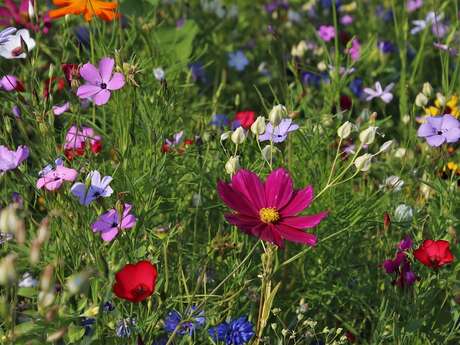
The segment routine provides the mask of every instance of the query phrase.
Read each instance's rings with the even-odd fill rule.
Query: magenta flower
[[[0,173],[15,169],[25,160],[29,157],[29,150],[27,146],[22,145],[18,147],[16,151],[9,150],[6,146],[0,145]]]
[[[418,9],[423,6],[423,0],[408,0],[406,3],[406,8],[409,13],[412,12],[416,11]]]
[[[0,26],[7,26],[12,25],[26,28],[35,31],[40,31],[40,24],[43,24],[43,33],[47,34],[51,26],[51,22],[49,17],[47,13],[44,15],[39,15],[38,17],[41,23],[37,24],[32,23],[32,17],[35,21],[35,16],[33,12],[34,8],[34,0],[20,0],[19,6],[12,0],[4,0],[3,6],[0,6]]]
[[[22,91],[25,89],[24,88],[21,82],[15,76],[11,75],[6,75],[0,79],[0,88],[7,92],[15,91]]]
[[[54,115],[57,116],[59,116],[70,109],[70,102],[65,102],[65,103],[52,106],[52,110]]]
[[[452,116],[448,114],[444,115],[435,117],[425,117],[426,122],[422,124],[419,128],[417,133],[418,137],[422,137],[426,139],[427,143],[431,146],[436,147],[441,146],[444,142],[451,143],[457,142],[460,138],[460,122]]]
[[[348,50],[347,52],[350,56],[353,62],[359,60],[361,52],[361,45],[358,39],[356,38],[355,37],[352,41],[352,45],[351,46]]]
[[[119,213],[115,208],[108,211],[99,217],[96,221],[92,226],[93,232],[101,232],[101,236],[104,241],[110,241],[114,239],[118,234],[122,230],[129,229],[135,226],[136,222],[136,218],[131,214],[132,205],[128,204],[124,204],[122,214]]]
[[[415,273],[411,269],[411,264],[408,258],[408,251],[412,249],[413,243],[411,237],[407,236],[398,244],[398,248],[394,259],[388,259],[383,262],[382,265],[383,268],[387,274],[394,274],[395,276],[394,281],[393,279],[392,284],[401,287],[399,288],[409,287],[413,285],[418,279]]]
[[[328,42],[335,38],[336,32],[335,33],[335,28],[332,26],[325,25],[321,25],[317,32],[319,37],[323,40],[323,41]]]
[[[74,169],[64,167],[62,159],[57,159],[55,162],[56,166],[54,169],[51,165],[47,165],[39,174],[40,178],[37,180],[36,187],[39,189],[44,188],[50,191],[53,191],[59,189],[65,181],[73,182],[77,178],[78,172]]]
[[[345,14],[347,15],[342,16],[340,19],[340,23],[343,25],[348,26],[346,25],[350,25],[352,24],[354,19],[353,18],[351,15]]]
[[[300,190],[294,190],[292,180],[288,172],[282,168],[278,168],[270,173],[264,184],[255,173],[242,169],[233,176],[231,183],[218,182],[217,189],[220,197],[226,205],[236,212],[225,215],[226,220],[247,234],[277,245],[283,248],[284,240],[315,246],[317,242],[317,236],[302,231],[302,229],[316,227],[327,215],[327,211],[312,215],[301,216],[297,215],[310,205],[313,199],[313,190],[312,185]]]
[[[80,69],[80,75],[85,79],[86,83],[78,88],[77,92],[77,96],[83,99],[90,99],[97,105],[103,105],[107,103],[111,95],[111,91],[118,90],[124,86],[125,82],[123,74],[118,72],[113,74],[114,64],[115,64],[114,59],[105,57],[101,59],[99,63],[98,69],[90,63],[84,64]]]

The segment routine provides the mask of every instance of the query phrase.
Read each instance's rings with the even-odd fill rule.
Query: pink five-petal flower
[[[282,248],[285,240],[312,246],[316,245],[317,239],[315,235],[302,231],[303,229],[315,227],[327,216],[327,212],[321,212],[315,215],[299,216],[298,214],[309,206],[313,199],[313,188],[309,186],[300,190],[294,190],[292,180],[288,172],[282,167],[271,172],[264,184],[255,173],[242,169],[233,176],[231,183],[218,182],[217,189],[219,195],[226,205],[236,212],[225,215],[226,220],[248,234],[274,244]]]
[[[111,209],[99,217],[96,221],[92,226],[93,232],[101,232],[101,236],[104,241],[110,241],[114,239],[118,234],[122,230],[131,228],[135,226],[136,222],[136,218],[131,213],[132,205],[128,204],[124,204],[123,209],[122,215],[120,215],[116,209]]]
[[[123,87],[125,83],[124,77],[122,73],[116,73],[112,74],[115,62],[114,59],[105,57],[101,59],[97,68],[90,63],[84,64],[80,69],[80,75],[85,79],[86,83],[78,88],[76,95],[82,99],[90,99],[97,105],[103,105],[107,103],[110,97],[112,91],[117,90]]]
[[[37,184],[36,185],[38,189],[44,188],[50,191],[53,191],[60,188],[65,181],[73,182],[77,178],[78,173],[75,169],[67,168],[62,165],[58,165],[55,169],[49,171],[37,180]]]
[[[23,145],[19,146],[16,151],[9,150],[6,146],[0,145],[0,173],[15,169],[25,160],[29,157],[29,148]]]

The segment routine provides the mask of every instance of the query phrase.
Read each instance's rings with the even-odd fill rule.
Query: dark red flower
[[[75,64],[61,64],[61,67],[64,74],[65,78],[69,85],[70,87],[72,82],[75,79],[79,79],[80,77],[79,69],[79,65]]]
[[[237,120],[243,128],[248,129],[252,126],[251,125],[255,122],[255,112],[253,111],[248,110],[244,111],[241,111],[235,114],[235,120]]]
[[[352,107],[352,100],[349,96],[345,95],[341,95],[340,98],[340,109],[343,110],[350,110]]]
[[[113,291],[117,297],[136,303],[143,301],[154,293],[157,276],[157,271],[156,266],[145,260],[144,260],[134,264],[126,264],[115,276],[116,282],[113,287]]]
[[[425,240],[421,246],[416,250],[414,252],[414,257],[421,263],[426,266],[431,268],[436,269],[453,262],[454,258],[450,250],[449,246],[449,242],[444,240]]]
[[[61,92],[65,87],[65,80],[62,78],[57,77],[53,77],[44,81],[43,97],[48,98],[50,93],[54,94],[56,92]]]

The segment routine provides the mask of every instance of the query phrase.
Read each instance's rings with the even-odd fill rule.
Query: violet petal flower
[[[132,205],[128,204],[124,204],[123,214],[120,216],[115,208],[108,211],[99,217],[96,221],[92,226],[93,232],[101,232],[101,236],[104,241],[110,241],[114,239],[118,234],[122,230],[129,229],[135,226],[137,220],[131,213]]]
[[[80,75],[85,79],[86,83],[78,88],[76,95],[82,99],[90,99],[97,105],[103,105],[107,103],[111,95],[111,91],[118,90],[124,86],[125,82],[123,74],[119,72],[112,74],[115,62],[113,58],[102,58],[99,63],[98,68],[90,63],[84,64],[80,69]]]
[[[53,169],[49,164],[39,173],[40,177],[37,181],[36,186],[39,189],[44,188],[50,191],[52,191],[60,188],[65,181],[73,182],[77,178],[78,172],[74,169],[64,167],[62,160],[56,160],[56,168]]]
[[[460,122],[452,116],[448,114],[436,117],[426,117],[426,122],[420,126],[417,133],[418,137],[422,137],[426,139],[427,142],[430,146],[437,147],[441,146],[444,142],[451,143],[457,142],[460,138]]]
[[[113,189],[109,185],[112,180],[112,176],[104,176],[103,179],[98,171],[91,171],[88,175],[86,179],[90,184],[88,190],[84,183],[76,183],[72,186],[71,191],[72,194],[79,198],[80,204],[87,206],[93,201],[101,197],[109,197],[113,193]]]
[[[0,173],[15,169],[26,159],[28,158],[29,154],[29,148],[22,145],[18,147],[16,151],[9,150],[6,146],[0,145]]]
[[[369,88],[364,88],[363,91],[367,96],[366,101],[370,101],[375,98],[379,98],[386,104],[391,102],[393,98],[393,94],[390,92],[393,88],[395,83],[391,83],[388,85],[383,89],[379,81],[378,80],[375,84],[375,89]]]
[[[70,109],[70,102],[66,102],[62,104],[54,105],[52,108],[52,110],[55,116],[58,116],[62,114]]]
[[[257,136],[260,142],[266,141],[273,140],[274,143],[280,143],[286,140],[289,133],[295,131],[300,127],[298,125],[292,122],[292,119],[283,119],[278,126],[273,129],[271,122],[266,125],[266,130],[264,134]]]

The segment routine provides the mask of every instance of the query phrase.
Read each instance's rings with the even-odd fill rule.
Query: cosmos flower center
[[[261,208],[259,212],[259,216],[261,221],[265,223],[273,223],[279,220],[280,216],[276,208],[270,207],[272,208]]]

